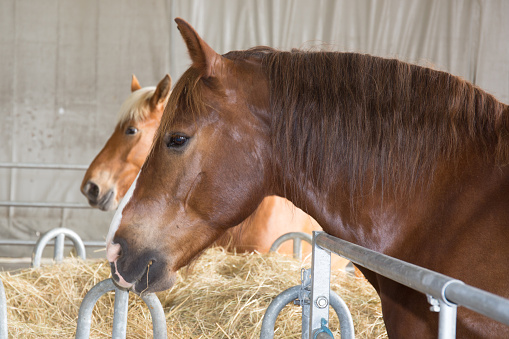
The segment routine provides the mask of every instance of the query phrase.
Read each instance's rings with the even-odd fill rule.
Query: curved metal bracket
[[[119,289],[110,278],[100,282],[90,289],[82,301],[79,311],[76,335],[76,339],[88,339],[90,334],[92,312],[95,305],[101,296],[110,291],[115,290],[114,314],[113,323],[112,338],[126,338],[126,334],[129,292],[127,290]],[[166,320],[162,306],[159,300],[155,294],[149,293],[141,297],[148,307],[151,314],[153,326],[153,337],[158,339],[167,338],[167,333]]]
[[[62,262],[64,241],[65,237],[67,237],[71,239],[77,252],[77,255],[84,260],[86,259],[86,252],[85,247],[83,242],[77,233],[72,230],[65,228],[59,227],[50,230],[43,234],[38,240],[34,248],[32,259],[32,267],[36,268],[40,267],[41,263],[42,253],[44,249],[50,240],[55,239],[55,254],[54,258],[56,262]]]
[[[276,252],[281,245],[286,241],[293,240],[293,257],[297,259],[302,259],[301,241],[305,241],[312,245],[312,236],[306,233],[302,232],[291,232],[284,234],[275,240],[270,248],[269,252]]]
[[[272,339],[274,336],[275,323],[278,315],[285,306],[291,302],[299,298],[300,292],[301,294],[302,285],[297,285],[286,290],[281,293],[271,302],[266,311],[263,320],[260,335],[260,339]],[[342,338],[350,339],[354,339],[354,331],[353,320],[350,312],[344,301],[334,291],[330,291],[330,304],[336,313],[339,319],[342,334]],[[309,319],[303,319],[303,323]]]

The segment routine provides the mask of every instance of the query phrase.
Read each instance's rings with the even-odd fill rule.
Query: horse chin
[[[151,261],[142,272],[129,279],[127,277],[126,280],[118,270],[117,261],[115,261],[110,263],[112,276],[112,280],[118,288],[130,291],[140,295],[148,293],[163,291],[171,288],[174,284],[176,280],[176,272],[168,270],[166,264],[162,261]]]
[[[175,284],[177,276],[175,272],[167,273],[164,277],[160,277],[155,281],[149,281],[148,286],[147,285],[147,281],[142,279],[138,281],[131,287],[131,291],[135,293],[140,295],[144,295],[148,293],[151,293],[163,291],[170,289]]]

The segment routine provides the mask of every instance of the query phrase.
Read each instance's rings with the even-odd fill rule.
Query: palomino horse
[[[184,20],[176,19],[193,63],[178,81],[169,99],[149,157],[114,216],[107,239],[107,255],[114,278],[120,285],[138,292],[168,289],[174,282],[175,272],[221,235],[227,227],[234,226],[252,213],[267,195],[284,196],[314,217],[327,233],[357,244],[448,275],[503,297],[509,295],[509,107],[475,86],[450,74],[389,59],[351,53],[291,51],[283,52],[263,47],[217,55]],[[438,315],[429,311],[426,296],[364,269],[365,275],[380,295],[387,332],[391,338],[433,338],[437,335]],[[458,311],[457,338],[509,338],[509,328],[461,307]]]
[[[170,93],[171,81],[169,74],[165,76],[156,87],[141,87],[137,79],[133,74],[131,86],[131,94],[122,105],[119,112],[117,126],[106,144],[93,161],[85,174],[81,188],[82,193],[88,198],[90,205],[105,210],[111,210],[116,208],[120,199],[124,196],[143,164],[150,150],[151,143],[158,126]],[[217,241],[218,245],[238,251],[252,251],[267,252],[273,242],[284,233],[294,231],[309,232],[320,229],[315,221],[288,201],[278,197],[272,196],[265,199],[252,217],[237,227],[233,228]],[[335,257],[335,267],[344,268],[347,262],[344,258]],[[286,243],[280,248],[281,253],[293,253],[291,243]],[[310,247],[306,245],[306,250],[309,251]]]

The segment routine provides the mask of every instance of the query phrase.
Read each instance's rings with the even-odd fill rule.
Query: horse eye
[[[134,127],[130,126],[125,130],[125,134],[128,135],[133,135],[137,133],[138,131],[138,129]]]
[[[178,134],[173,134],[169,136],[167,140],[166,145],[169,148],[178,148],[184,146],[189,139],[187,136]]]

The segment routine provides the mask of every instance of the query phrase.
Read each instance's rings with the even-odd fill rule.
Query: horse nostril
[[[110,262],[114,262],[119,258],[121,257],[123,251],[121,245],[117,243],[111,243],[106,245],[106,256],[108,261]]]
[[[87,187],[88,185],[87,193],[89,197],[90,198],[96,200],[97,200],[100,191],[99,187],[94,183],[95,182],[89,181]]]

